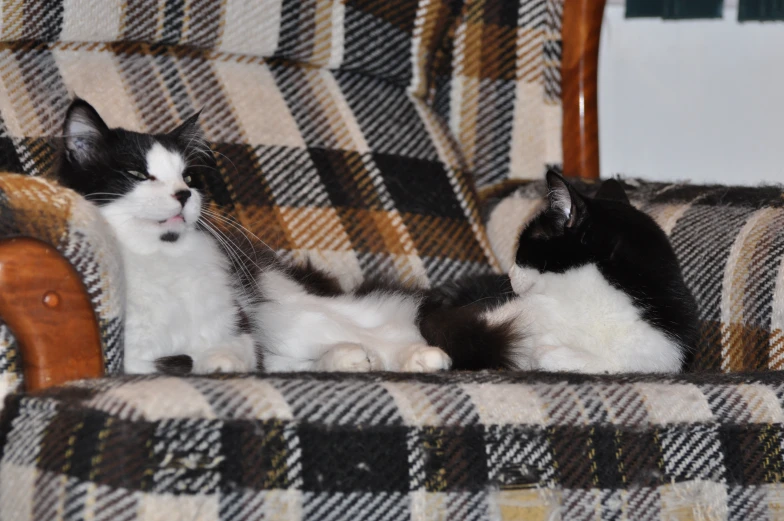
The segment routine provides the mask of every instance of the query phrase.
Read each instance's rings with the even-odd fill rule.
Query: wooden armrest
[[[562,24],[562,90],[563,124],[562,136],[564,171],[566,175],[595,179],[600,176],[598,118],[598,63],[600,38],[605,4],[605,0],[565,0]]]
[[[72,380],[99,377],[104,374],[104,364],[98,324],[90,299],[78,274],[68,261],[53,247],[35,239],[17,238],[0,241],[0,314],[18,342],[24,369],[25,390],[34,391],[62,384]]]

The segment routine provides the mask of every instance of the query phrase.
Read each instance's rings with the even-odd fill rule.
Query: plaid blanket
[[[119,378],[82,382],[52,392],[9,398],[0,434],[5,446],[0,467],[0,519],[197,520],[309,519],[321,521],[432,519],[458,520],[513,519],[615,520],[704,519],[774,519],[781,514],[783,392],[781,379],[772,374],[603,377],[543,374],[455,373],[419,376],[387,374],[330,374],[196,378]]]

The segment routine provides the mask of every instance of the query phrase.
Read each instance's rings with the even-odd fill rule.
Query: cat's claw
[[[426,345],[415,345],[408,349],[408,355],[404,358],[402,366],[402,371],[407,372],[433,372],[443,370],[448,370],[452,364],[451,358],[441,349],[437,347]]]
[[[216,373],[250,372],[255,369],[253,365],[231,352],[227,351],[217,351],[210,354],[197,362],[194,366],[194,373],[203,373],[201,374]]]
[[[381,369],[382,365],[380,360],[374,352],[365,349],[362,345],[354,343],[343,343],[331,347],[322,357],[318,362],[318,369],[325,371],[352,372],[360,372]]]

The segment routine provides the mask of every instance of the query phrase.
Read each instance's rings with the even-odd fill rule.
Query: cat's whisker
[[[218,240],[227,252],[237,269],[242,270],[243,274],[248,277],[248,281],[254,281],[254,276],[253,275],[239,256],[240,254],[246,257],[257,270],[261,268],[240,249],[235,245],[223,234],[209,222],[201,219],[202,224],[204,224],[207,231],[217,240]],[[243,280],[240,277],[240,284],[243,284],[243,290],[247,289]],[[246,284],[251,287],[252,287],[250,282]]]
[[[238,170],[236,166],[230,158],[229,158],[224,154],[215,150],[212,152],[222,157],[228,161],[232,166],[235,172],[235,173],[239,171]]]
[[[220,220],[240,231],[247,238],[246,234],[248,234],[267,248],[270,252],[275,253],[275,250],[255,234],[233,218],[227,217],[206,208],[202,211],[209,216]]]
[[[213,219],[220,223],[233,226],[235,229],[239,229],[243,237],[249,246],[253,254],[255,262],[258,262],[257,248],[256,250],[253,243],[248,236],[244,233],[242,229],[232,223],[230,220],[226,219],[219,215],[209,212],[205,212],[205,214],[209,219]],[[270,247],[265,244],[259,239],[262,244],[272,251]]]
[[[236,255],[233,251],[230,246],[226,245],[223,239],[215,234],[212,230],[207,230],[213,237],[217,241],[222,245],[225,252],[232,264],[240,267],[236,269],[244,270],[245,274],[249,273],[243,265],[242,261],[238,259]],[[246,282],[241,275],[235,282],[239,287],[239,289],[247,294],[253,294],[253,286],[250,280]],[[243,275],[248,276],[250,275]]]

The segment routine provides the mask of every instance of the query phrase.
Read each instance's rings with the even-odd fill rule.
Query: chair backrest
[[[464,275],[491,271],[495,265],[485,236],[472,180],[462,152],[443,120],[426,102],[434,57],[459,16],[447,0],[420,5],[416,2],[358,1],[253,2],[211,0],[186,4],[182,12],[165,7],[143,8],[140,3],[74,2],[54,11],[46,1],[3,4],[0,44],[0,168],[40,175],[50,169],[63,115],[72,94],[87,98],[111,124],[154,133],[169,130],[197,109],[203,108],[200,123],[217,156],[220,173],[210,185],[213,199],[245,227],[282,255],[341,273],[347,284],[378,272],[428,284]]]

